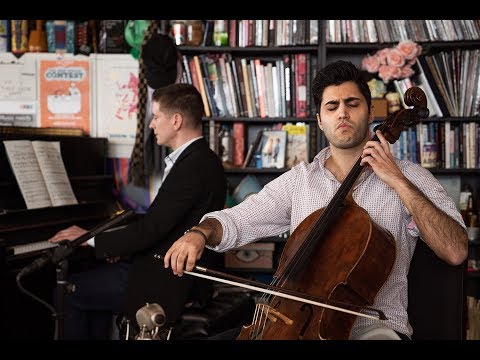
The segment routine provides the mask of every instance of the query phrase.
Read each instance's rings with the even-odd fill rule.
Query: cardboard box
[[[266,243],[258,242],[254,243],[248,244],[238,249],[227,251],[224,258],[226,268],[235,269],[273,269],[273,252],[276,244],[265,242]]]
[[[382,117],[387,117],[388,113],[388,104],[386,99],[384,98],[379,98],[373,99],[372,97],[372,104],[375,117],[375,118]]]

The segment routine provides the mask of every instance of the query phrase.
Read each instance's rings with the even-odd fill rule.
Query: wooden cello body
[[[375,296],[389,274],[395,259],[395,242],[391,235],[374,223],[364,209],[352,203],[344,209],[341,216],[324,235],[312,255],[312,259],[297,276],[288,277],[281,287],[339,302],[364,306],[372,305]],[[274,297],[271,301],[270,306],[294,322],[289,324],[279,318],[261,331],[261,339],[286,339],[290,340],[307,339],[347,339],[357,316],[278,297]],[[308,216],[295,230],[284,248],[276,276],[281,277],[282,267],[287,264],[289,255],[299,250],[303,241],[307,239],[313,225],[321,216],[325,209],[320,209]],[[239,339],[256,339],[255,325],[251,325],[242,329]]]
[[[396,245],[392,235],[374,222],[366,211],[354,202],[351,193],[354,184],[363,169],[360,157],[327,207],[317,210],[304,219],[290,236],[282,253],[278,268],[275,274],[275,287],[304,294],[308,298],[321,299],[326,304],[341,304],[343,308],[357,312],[372,305],[378,292],[388,277],[395,261]],[[353,313],[343,312],[277,296],[272,296],[267,304],[258,304],[252,324],[243,327],[236,340],[251,340],[255,339],[278,340],[348,339],[357,316]],[[418,88],[410,88],[405,94],[405,103],[414,108],[401,110],[389,116],[379,128],[389,142],[393,144],[398,139],[400,132],[420,118],[427,118],[426,95]],[[375,135],[373,140],[379,139]]]

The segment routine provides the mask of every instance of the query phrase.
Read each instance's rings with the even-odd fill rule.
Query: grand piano
[[[61,131],[57,129],[0,127],[0,184],[0,335],[2,339],[54,339],[54,323],[51,311],[19,290],[15,278],[19,271],[40,256],[51,246],[46,240],[58,231],[71,225],[76,225],[90,229],[111,218],[119,208],[114,189],[114,177],[108,165],[107,150],[107,139],[76,135],[75,131]],[[50,207],[27,210],[26,206],[6,156],[3,140],[21,140],[19,139],[56,141],[60,142],[62,157],[74,192],[78,201],[77,205]],[[22,278],[22,285],[37,296],[53,305],[54,292],[56,281],[55,268],[53,264]],[[81,255],[74,254],[73,258],[87,256],[88,247],[82,247]]]

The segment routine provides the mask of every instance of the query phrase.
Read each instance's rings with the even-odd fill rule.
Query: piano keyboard
[[[18,255],[32,252],[39,251],[50,248],[58,246],[58,244],[57,243],[53,243],[46,241],[39,241],[41,242],[36,242],[22,245],[14,246],[9,249],[13,250],[13,255]]]

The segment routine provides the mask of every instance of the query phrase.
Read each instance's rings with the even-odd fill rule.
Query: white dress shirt
[[[219,251],[224,251],[244,245],[260,238],[279,235],[287,231],[293,232],[304,219],[314,211],[327,206],[339,188],[341,184],[325,166],[325,162],[331,155],[329,146],[320,152],[311,163],[302,162],[266,185],[258,194],[250,196],[235,207],[206,214],[202,219],[215,217],[223,226],[223,236],[220,244],[212,249]],[[395,192],[375,175],[371,169],[367,168],[360,175],[354,187],[353,196],[356,203],[368,212],[373,221],[392,234],[397,244],[396,258],[391,274],[377,295],[373,307],[382,310],[388,318],[386,325],[394,330],[410,336],[413,330],[408,322],[407,307],[407,275],[419,231],[412,217]],[[454,202],[432,173],[418,165],[408,161],[395,159],[402,173],[441,210],[465,227],[461,216],[457,210]],[[358,316],[352,331],[352,338],[375,321]]]

